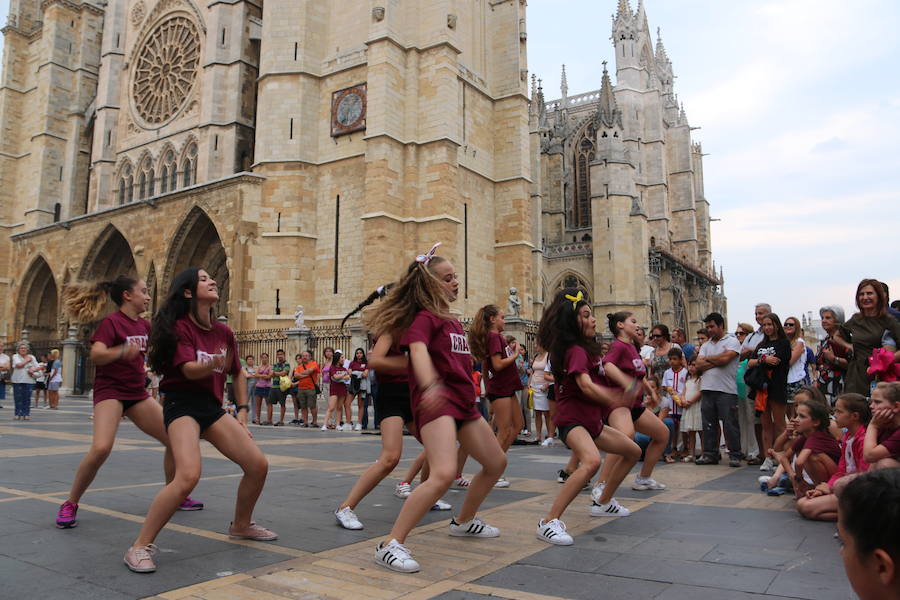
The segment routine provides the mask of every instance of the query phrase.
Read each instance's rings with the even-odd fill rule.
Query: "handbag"
[[[748,388],[758,391],[766,389],[768,381],[768,378],[764,368],[758,365],[757,366],[747,369],[744,374],[744,381]]]
[[[290,376],[283,376],[279,378],[279,387],[280,391],[285,392],[292,387],[292,382]]]

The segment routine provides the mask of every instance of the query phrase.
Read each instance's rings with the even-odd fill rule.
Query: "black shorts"
[[[37,390],[46,390],[46,386],[45,382],[35,382],[34,385],[34,389]]]
[[[127,412],[131,408],[147,399],[147,398],[139,400],[118,400],[121,404],[123,408],[123,413]]]
[[[382,420],[389,417],[401,417],[404,423],[409,423],[413,421],[413,417],[409,389],[407,383],[384,383],[379,386],[378,394],[375,401],[378,414]]]
[[[566,443],[566,439],[569,433],[577,427],[581,427],[585,429],[590,435],[590,431],[583,425],[579,424],[571,424],[573,425],[557,426],[557,430],[559,439],[568,447]],[[602,426],[600,430],[602,433]],[[596,436],[599,437],[600,433]]]
[[[634,408],[631,408],[631,417],[633,422],[636,422],[642,415],[646,411],[646,407],[638,407]]]
[[[277,405],[275,404],[285,405],[286,403],[287,391],[281,391],[280,387],[277,387],[273,385],[268,394],[267,401],[270,405]]]
[[[171,390],[167,392],[163,407],[164,423],[167,430],[172,422],[180,417],[187,416],[191,417],[199,424],[201,434],[226,413],[218,399],[211,395],[205,395],[201,393]]]

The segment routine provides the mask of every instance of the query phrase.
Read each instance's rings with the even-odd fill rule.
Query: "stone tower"
[[[703,191],[702,148],[691,137],[691,126],[675,94],[673,68],[659,34],[655,50],[643,1],[632,11],[629,0],[620,0],[612,20],[611,37],[615,63],[615,86],[603,61],[600,90],[570,96],[563,71],[562,98],[546,102],[539,88],[533,96],[540,105],[535,111],[541,142],[542,229],[545,297],[564,286],[578,285],[588,292],[599,315],[624,309],[636,313],[642,324],[661,323],[696,330],[706,312],[725,309],[721,278],[712,265],[709,231],[709,206]]]

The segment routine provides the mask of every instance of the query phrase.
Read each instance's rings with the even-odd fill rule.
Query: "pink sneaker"
[[[139,573],[151,573],[157,569],[152,557],[158,550],[157,546],[153,544],[149,544],[146,546],[129,548],[124,557],[124,562],[131,571]]]
[[[278,539],[278,535],[274,532],[256,524],[254,521],[245,529],[239,532],[231,523],[228,531],[229,537],[233,538],[254,540],[259,541],[270,541]]]
[[[78,522],[76,516],[78,508],[78,505],[66,500],[58,510],[56,518],[56,527],[63,529],[76,527]]]
[[[179,505],[178,510],[185,511],[195,511],[204,509],[204,504],[201,502],[197,502],[193,500],[189,497],[186,497],[183,502]]]

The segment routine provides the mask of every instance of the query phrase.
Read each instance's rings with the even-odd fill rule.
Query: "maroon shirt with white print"
[[[241,369],[235,337],[231,329],[226,325],[217,321],[213,321],[211,330],[202,329],[186,315],[176,321],[175,332],[178,338],[178,342],[172,363],[165,367],[160,385],[160,392],[181,391],[196,392],[202,395],[212,395],[221,403],[223,399],[223,392],[227,375],[237,375]],[[202,364],[211,362],[217,356],[226,357],[225,368],[215,370],[205,378],[193,380],[187,379],[182,372],[182,366],[188,362],[198,362]]]

